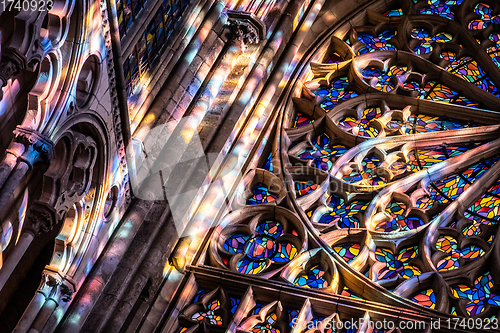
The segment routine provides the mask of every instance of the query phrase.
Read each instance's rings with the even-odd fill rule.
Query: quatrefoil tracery
[[[219,266],[227,267],[236,272],[247,274],[272,275],[285,266],[303,250],[308,247],[303,228],[290,211],[280,207],[273,208],[259,205],[261,207],[249,207],[231,214],[226,217],[228,225],[215,233],[212,242],[211,256]],[[252,210],[261,211],[256,215],[251,215]]]

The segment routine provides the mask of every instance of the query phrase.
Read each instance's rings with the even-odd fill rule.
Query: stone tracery
[[[343,293],[354,299],[358,295],[369,300],[374,297],[359,284],[385,287],[387,294],[402,296],[401,302],[410,307],[412,302],[443,313],[469,317],[498,315],[499,297],[491,290],[496,288],[497,272],[483,272],[483,268],[498,260],[495,241],[498,207],[498,156],[497,125],[487,126],[500,120],[497,113],[485,109],[495,110],[498,103],[496,48],[473,43],[468,31],[484,29],[497,24],[496,17],[488,12],[489,5],[476,5],[477,18],[455,16],[472,1],[441,2],[428,0],[410,4],[405,2],[402,10],[389,11],[388,16],[397,18],[390,22],[377,13],[370,16],[377,26],[356,27],[341,40],[333,36],[323,63],[311,63],[311,72],[300,97],[295,99],[285,118],[281,142],[273,145],[273,170],[278,156],[284,171],[285,184],[290,195],[277,205],[296,211],[304,226],[309,249],[292,259],[280,275],[281,280],[329,293]],[[300,176],[295,175],[299,169],[316,168],[327,172],[326,178],[307,171]],[[340,281],[333,289],[328,288],[333,268]],[[455,33],[447,32],[445,20],[454,20]],[[457,281],[459,274],[474,276],[471,281]],[[415,13],[436,16],[420,18],[404,16]],[[219,234],[231,229],[222,222]],[[209,255],[216,252],[213,237]],[[242,247],[249,236],[240,235]],[[478,59],[468,56],[472,49]],[[312,315],[301,319],[310,322]],[[258,319],[266,323],[267,316]],[[297,181],[305,184],[296,188]]]

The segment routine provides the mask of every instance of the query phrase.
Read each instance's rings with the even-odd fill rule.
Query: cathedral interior
[[[0,4],[0,332],[33,333],[133,333],[311,333],[500,332],[500,21],[500,0],[6,0]]]

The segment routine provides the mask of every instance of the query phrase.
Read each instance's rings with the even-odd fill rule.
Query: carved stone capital
[[[56,218],[56,212],[54,208],[47,204],[41,201],[36,200],[30,207],[27,213],[26,219],[27,223],[26,226],[26,230],[31,231],[35,235],[39,235],[43,233],[48,232],[53,228],[57,221]]]
[[[51,299],[59,305],[60,301],[68,302],[71,300],[75,290],[73,283],[63,278],[59,273],[52,271],[48,270],[44,270],[42,274],[42,280],[38,291],[44,295],[46,299]]]
[[[22,155],[17,157],[26,162],[31,168],[34,163],[40,162],[49,163],[54,159],[54,143],[47,137],[35,130],[18,126],[14,131],[14,141],[23,145],[25,149]]]
[[[256,44],[265,39],[265,33],[266,29],[264,24],[261,20],[251,13],[231,10],[227,10],[228,22],[229,28],[231,32],[231,38],[234,40],[238,40],[246,44]]]

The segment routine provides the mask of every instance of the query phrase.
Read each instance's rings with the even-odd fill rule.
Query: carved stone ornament
[[[25,148],[24,153],[18,157],[27,163],[31,168],[35,162],[39,162],[50,163],[54,158],[54,143],[48,138],[42,134],[35,130],[18,126],[17,126],[14,132],[14,141],[23,144]]]
[[[36,235],[43,233],[49,232],[53,228],[56,223],[56,212],[53,207],[43,202],[36,200],[31,206],[27,213],[27,219],[26,230],[32,231]]]
[[[8,80],[18,74],[22,70],[26,69],[35,71],[42,58],[43,49],[40,46],[40,29],[46,13],[41,11],[21,11],[15,15],[13,12],[6,16],[0,25],[0,30],[5,31],[12,31],[12,35],[2,36],[4,40],[9,40],[9,42],[2,46],[0,61],[0,83],[2,88],[6,85]],[[3,93],[0,88],[0,101],[3,97]],[[5,26],[9,26],[9,29],[1,29]]]
[[[74,287],[72,283],[61,277],[58,273],[45,270],[42,275],[42,280],[38,291],[44,295],[47,299],[51,299],[58,304],[62,301],[67,302],[71,300],[74,293]]]
[[[237,11],[227,10],[229,27],[232,35],[233,40],[239,40],[246,44],[256,44],[265,39],[265,33],[266,29],[264,23],[258,18],[251,13]]]
[[[53,205],[56,212],[57,221],[60,221],[68,210],[77,202],[84,198],[91,185],[94,165],[97,158],[97,146],[94,140],[90,137],[74,131],[67,131],[59,140],[56,146],[56,155],[54,160],[44,175],[43,188],[40,200],[49,204]]]

